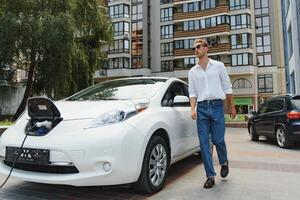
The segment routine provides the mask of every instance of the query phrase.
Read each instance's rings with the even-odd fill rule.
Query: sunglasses
[[[197,50],[195,49],[200,49],[201,47],[205,47],[201,45],[197,45],[197,46],[192,48],[193,51]]]

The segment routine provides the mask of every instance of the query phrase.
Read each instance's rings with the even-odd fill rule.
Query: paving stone
[[[280,200],[284,199],[293,200],[299,200],[300,194],[300,147],[299,143],[294,149],[282,149],[276,146],[276,142],[263,139],[257,142],[250,141],[247,130],[243,128],[227,128],[226,139],[228,152],[230,163],[230,172],[227,178],[223,179],[219,177],[220,166],[219,166],[216,152],[214,152],[213,157],[217,174],[215,187],[207,190],[202,187],[206,179],[202,163],[197,155],[192,156],[184,160],[174,164],[171,168],[164,189],[159,193],[152,195],[144,195],[135,193],[129,186],[91,187],[79,187],[30,183],[11,178],[5,187],[0,190],[0,200],[7,200],[85,200],[83,199],[96,200],[102,199],[109,200],[149,200],[199,200]],[[0,182],[4,181],[5,176],[0,176]]]

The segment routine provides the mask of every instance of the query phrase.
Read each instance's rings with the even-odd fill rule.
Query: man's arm
[[[195,87],[194,84],[191,73],[191,72],[190,70],[188,75],[189,89],[189,95],[190,99],[191,111],[191,117],[194,121],[196,118],[196,113],[195,109],[197,100]]]
[[[196,97],[191,97],[193,98],[190,98],[191,112],[191,116],[194,121],[196,118],[196,111],[195,107],[196,109],[196,104],[197,100]]]
[[[227,104],[230,115],[231,118],[235,118],[236,114],[236,112],[234,104],[234,100],[233,95],[232,86],[228,73],[227,73],[225,65],[223,63],[220,74],[221,80],[222,85],[224,93],[226,94],[226,98],[228,103]]]
[[[226,94],[227,104],[228,107],[227,107],[230,113],[230,117],[233,118],[235,118],[236,114],[236,110],[233,101],[234,103],[234,99],[233,94]]]

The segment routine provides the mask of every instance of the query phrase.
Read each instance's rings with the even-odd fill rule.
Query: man
[[[236,116],[236,111],[233,103],[232,86],[227,72],[223,63],[209,58],[208,55],[208,45],[206,41],[202,39],[196,39],[194,42],[194,52],[199,61],[198,64],[191,69],[188,76],[189,82],[189,91],[191,107],[191,116],[194,121],[196,119],[202,158],[207,178],[204,184],[203,188],[212,188],[215,184],[214,176],[216,176],[211,155],[210,140],[211,139],[216,148],[221,169],[220,175],[224,178],[228,175],[229,172],[226,146],[224,138],[225,132],[225,125],[223,101],[227,98],[228,106],[231,118]]]

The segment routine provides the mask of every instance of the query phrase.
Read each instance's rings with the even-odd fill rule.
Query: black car
[[[265,136],[268,138],[275,138],[279,147],[283,148],[287,148],[292,147],[295,141],[300,141],[300,95],[287,95],[283,96],[278,96],[270,98],[261,105],[257,112],[252,112],[253,116],[249,118],[248,123],[248,129],[250,137],[252,141],[258,141],[260,136]]]

